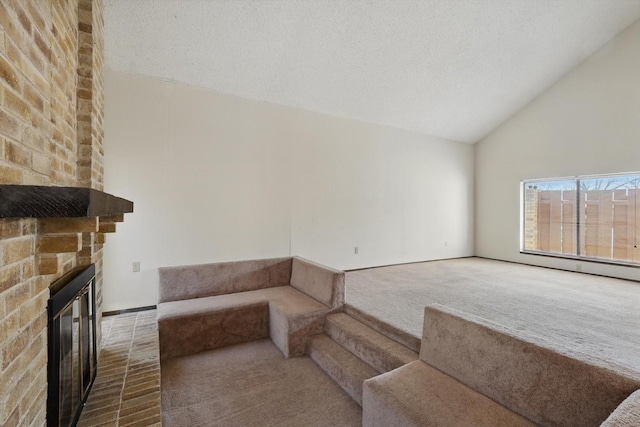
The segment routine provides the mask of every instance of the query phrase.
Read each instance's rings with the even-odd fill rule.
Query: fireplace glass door
[[[52,289],[52,297],[49,302],[50,319],[49,328],[49,382],[48,411],[47,415],[48,425],[66,427],[76,424],[95,377],[97,356],[96,352],[94,282],[95,284],[94,267],[89,268],[79,273],[78,277],[62,285],[58,284],[56,289]]]
[[[75,414],[75,409],[77,409],[81,400],[80,389],[80,361],[79,354],[80,350],[79,330],[81,326],[80,319],[80,307],[79,300],[76,299],[61,313],[59,322],[60,326],[60,366],[59,405],[60,409],[59,418],[59,426],[68,426],[72,424]]]

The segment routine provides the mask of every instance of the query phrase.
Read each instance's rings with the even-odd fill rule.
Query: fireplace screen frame
[[[95,379],[97,372],[97,327],[95,293],[95,264],[75,268],[53,283],[50,288],[50,297],[48,307],[49,332],[48,345],[48,377],[47,426],[76,426]]]

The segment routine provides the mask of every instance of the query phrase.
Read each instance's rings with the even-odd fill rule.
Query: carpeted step
[[[325,333],[343,347],[381,373],[390,371],[417,359],[419,354],[383,335],[346,314],[339,313],[328,316],[325,321]]]
[[[616,409],[605,421],[600,427],[615,427],[636,426],[640,426],[640,390],[637,390],[621,403]]]
[[[524,416],[538,425],[571,426],[599,426],[625,398],[640,388],[640,375],[635,371],[621,366],[615,371],[602,366],[596,355],[588,357],[566,348],[561,352],[549,345],[545,338],[497,324],[477,316],[437,304],[425,307],[423,345],[420,357],[423,362],[463,383],[496,402]]]
[[[388,372],[366,381],[363,386],[363,427],[382,427],[395,426],[412,427],[435,426],[514,427],[532,427],[536,425],[520,415],[501,405],[430,366],[422,361],[414,361],[392,372]],[[543,423],[543,425],[564,425],[560,424]]]
[[[377,376],[378,372],[370,366],[339,345],[325,334],[320,334],[311,338],[309,345],[309,355],[329,377],[330,377],[347,393],[362,407],[362,392],[363,382],[368,379]]]
[[[380,333],[412,350],[417,353],[419,353],[421,344],[421,337],[413,335],[379,319],[349,304],[345,304],[344,311],[352,317]]]

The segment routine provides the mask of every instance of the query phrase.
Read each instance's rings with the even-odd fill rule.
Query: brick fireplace
[[[25,0],[0,2],[0,184],[103,189],[103,8],[101,0]],[[96,314],[99,326],[102,310],[102,250],[106,234],[115,231],[115,224],[123,219],[123,214],[104,214],[75,218],[0,218],[0,391],[0,425],[44,425],[46,421],[47,381],[47,303],[51,283],[76,266],[96,264]]]

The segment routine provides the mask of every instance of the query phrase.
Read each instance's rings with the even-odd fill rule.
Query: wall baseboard
[[[127,309],[111,311],[103,312],[102,316],[104,317],[106,316],[110,316],[128,313],[140,312],[143,311],[154,310],[157,308],[156,305],[149,305],[151,306],[146,306]]]

